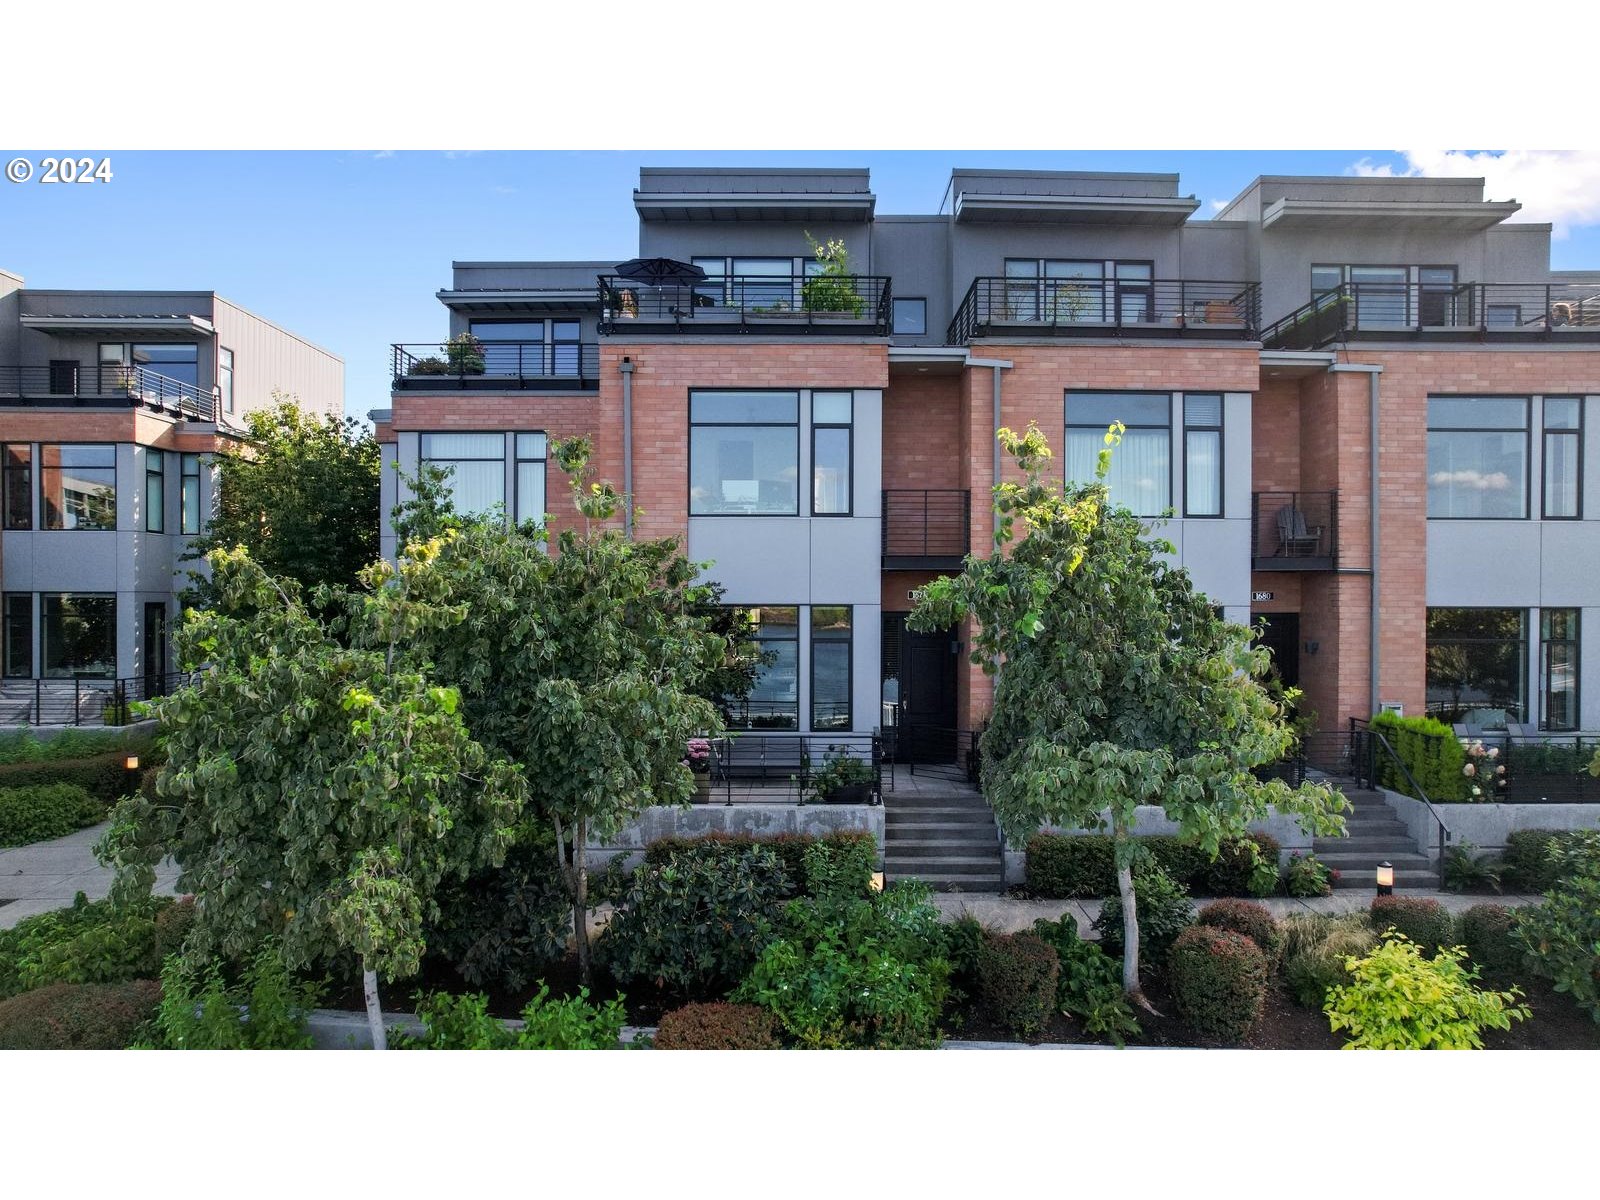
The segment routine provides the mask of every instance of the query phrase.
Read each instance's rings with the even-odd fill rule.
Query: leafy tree
[[[1140,989],[1133,825],[1138,805],[1157,805],[1179,825],[1179,834],[1215,856],[1223,840],[1239,836],[1271,807],[1294,814],[1322,834],[1338,830],[1341,800],[1323,786],[1257,780],[1251,769],[1278,759],[1291,743],[1290,730],[1257,678],[1268,668],[1268,652],[1251,646],[1249,630],[1223,621],[1182,571],[1161,560],[1171,544],[1150,537],[1142,519],[1110,504],[1105,476],[1123,428],[1112,425],[1092,483],[1064,491],[1043,479],[1052,455],[1042,434],[1032,424],[1024,435],[1002,428],[998,439],[1023,470],[1024,481],[994,487],[994,508],[1001,518],[995,554],[987,559],[968,558],[962,575],[938,579],[922,590],[909,625],[930,630],[974,617],[973,660],[997,675],[991,719],[981,739],[983,788],[1008,839],[1017,844],[1045,824],[1102,828],[1110,820],[1124,929],[1123,989],[1147,1008]]]
[[[649,805],[687,802],[694,780],[684,760],[687,739],[721,730],[717,709],[705,697],[709,680],[727,665],[728,641],[708,626],[709,587],[693,583],[700,566],[683,558],[676,538],[632,541],[608,522],[622,501],[611,485],[590,482],[588,439],[552,442],[552,458],[568,475],[581,529],[562,530],[547,554],[544,530],[492,521],[465,522],[428,565],[443,601],[466,611],[466,620],[420,630],[411,649],[436,664],[439,676],[460,688],[467,726],[491,753],[523,766],[531,787],[527,819],[546,824],[555,836],[557,864],[572,904],[573,928],[584,982],[589,980],[587,843],[611,835]]]
[[[216,454],[218,498],[203,533],[192,542],[185,559],[200,559],[213,550],[243,546],[268,574],[297,581],[307,592],[323,584],[354,586],[361,570],[379,556],[379,488],[381,457],[377,442],[353,419],[304,412],[291,395],[274,390],[275,407],[247,413],[248,434],[245,446]],[[198,572],[190,572],[194,598],[202,607],[217,603],[216,589]]]
[[[291,971],[352,953],[359,959],[375,1046],[385,1045],[377,975],[393,980],[415,974],[421,961],[425,922],[438,916],[435,892],[446,877],[459,877],[502,856],[525,796],[521,778],[510,765],[490,758],[465,730],[455,689],[436,685],[402,645],[464,618],[462,608],[442,603],[431,570],[440,542],[415,545],[398,568],[379,563],[364,574],[371,592],[354,600],[323,588],[317,599],[324,610],[346,609],[351,646],[309,611],[294,583],[272,578],[243,550],[215,550],[208,557],[218,604],[212,611],[191,611],[176,640],[185,667],[207,666],[195,684],[157,702],[168,758],[157,778],[157,800],[134,797],[121,805],[101,853],[119,866],[118,897],[148,892],[155,864],[170,853],[180,865],[179,889],[196,893],[196,920],[186,947],[203,958],[248,959],[269,938],[276,938]]]

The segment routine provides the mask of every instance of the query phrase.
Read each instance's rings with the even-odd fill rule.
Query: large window
[[[8,593],[4,595],[3,634],[4,676],[8,678],[30,678],[33,672],[33,598],[31,593]]]
[[[116,528],[116,446],[109,444],[47,444],[40,447],[40,479],[42,528],[49,530],[112,530]]]
[[[423,462],[450,472],[448,487],[454,508],[462,515],[482,515],[505,506],[505,436],[500,433],[423,433],[421,437],[421,458]]]
[[[815,731],[849,730],[852,726],[851,694],[852,690],[851,655],[852,639],[852,610],[850,606],[813,606],[810,611],[811,645],[811,728]]]
[[[11,530],[27,530],[32,528],[32,446],[28,444],[8,444],[3,447],[3,465],[0,469],[0,491],[3,491],[4,528]]]
[[[145,489],[144,493],[145,529],[150,532],[160,533],[164,531],[165,499],[165,453],[158,449],[148,448],[144,451],[145,465]]]
[[[1363,327],[1415,325],[1445,327],[1472,322],[1470,294],[1457,288],[1457,268],[1453,265],[1420,266],[1398,265],[1316,264],[1311,267],[1311,290],[1313,299],[1329,294],[1347,283],[1357,285],[1349,293],[1354,302],[1353,320]]]
[[[516,467],[516,520],[518,524],[529,521],[541,526],[545,523],[547,435],[543,433],[517,433],[515,437]]]
[[[803,279],[820,273],[824,266],[812,256],[784,257],[695,256],[691,262],[705,271],[707,281],[694,289],[697,305],[729,305],[745,308],[798,308],[802,303],[801,284]]]
[[[927,331],[927,302],[925,298],[907,297],[897,297],[892,299],[892,333],[899,335],[925,335]]]
[[[1153,262],[1141,260],[1006,259],[1004,268],[1007,279],[1004,319],[1025,321],[1040,320],[1051,323],[1136,323],[1153,321]]]
[[[1546,397],[1543,401],[1543,492],[1542,514],[1547,519],[1575,519],[1581,517],[1581,480],[1582,400],[1576,397]]]
[[[200,534],[202,525],[201,474],[201,458],[200,454],[186,453],[181,455],[180,469],[181,475],[180,502],[180,532],[185,535]]]
[[[227,348],[218,348],[218,384],[222,408],[225,413],[234,413],[234,355],[232,350]]]
[[[115,677],[117,624],[116,619],[116,597],[111,595],[45,594],[40,597],[42,675],[48,678]]]
[[[1574,608],[1544,608],[1540,615],[1542,693],[1540,728],[1552,731],[1573,731],[1579,729],[1579,610]]]
[[[488,376],[576,376],[580,374],[580,350],[581,326],[578,320],[557,318],[544,320],[500,321],[471,321],[470,332],[483,346],[484,374]]]
[[[134,365],[159,374],[169,379],[198,388],[199,384],[198,355],[198,345],[191,343],[152,343],[132,345],[131,350]]]
[[[748,609],[753,638],[763,660],[748,698],[727,704],[726,722],[730,729],[796,730],[799,722],[798,688],[799,670],[799,609],[794,606],[763,606]]]
[[[1082,484],[1094,481],[1098,452],[1103,449],[1108,426],[1118,420],[1127,427],[1121,442],[1113,453],[1108,481],[1112,503],[1128,507],[1136,516],[1157,517],[1171,507],[1171,396],[1167,393],[1123,392],[1069,392],[1066,396],[1066,479]]]
[[[812,510],[814,515],[851,515],[851,506],[853,393],[847,392],[816,392],[812,398],[812,465],[813,469]]]
[[[1185,516],[1190,517],[1222,517],[1223,510],[1223,395],[1193,393],[1184,396],[1185,494]]]
[[[1434,397],[1428,399],[1427,465],[1428,479],[1428,517],[1439,519],[1470,518],[1525,518],[1528,514],[1529,403],[1526,397]]]
[[[1491,729],[1505,728],[1506,723],[1526,720],[1527,612],[1521,609],[1431,608],[1427,610],[1426,658],[1426,694],[1429,713],[1444,721]]]
[[[703,391],[690,394],[690,515],[798,515],[799,435],[798,427],[799,393],[792,391]]]

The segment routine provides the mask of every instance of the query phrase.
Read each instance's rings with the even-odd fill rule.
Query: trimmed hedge
[[[645,848],[644,863],[649,866],[663,865],[675,857],[685,854],[720,856],[759,846],[771,849],[777,856],[798,890],[805,879],[805,852],[810,845],[817,844],[836,849],[853,849],[868,843],[876,854],[876,843],[869,832],[854,830],[838,830],[819,836],[800,834],[761,835],[713,833],[695,837],[667,837],[656,839]]]
[[[1512,910],[1497,904],[1480,904],[1467,909],[1457,920],[1456,940],[1465,947],[1470,958],[1486,975],[1501,979],[1510,978],[1519,973],[1523,965],[1521,947],[1511,938],[1515,920]]]
[[[1517,891],[1542,894],[1552,890],[1561,880],[1560,864],[1552,859],[1550,852],[1553,847],[1572,840],[1573,832],[1544,829],[1528,829],[1509,832],[1501,859],[1504,868],[1503,881]]]
[[[1007,1030],[1026,1037],[1041,1032],[1055,1008],[1060,965],[1056,949],[1034,932],[985,937],[979,949],[977,959],[978,1000],[986,1013]]]
[[[103,819],[105,807],[80,786],[64,783],[0,789],[0,847],[17,846],[63,837]]]
[[[1466,762],[1466,751],[1450,725],[1425,716],[1400,717],[1389,711],[1371,717],[1369,727],[1382,733],[1416,781],[1433,801],[1464,801],[1467,796],[1467,779],[1462,772]],[[1413,791],[1402,772],[1387,754],[1378,753],[1379,783],[1384,787],[1406,794]]]
[[[1206,863],[1202,879],[1188,882],[1191,890],[1206,895],[1225,897],[1244,897],[1273,894],[1277,890],[1278,868],[1281,846],[1275,838],[1263,832],[1252,832],[1244,838],[1222,842],[1217,858]],[[1272,867],[1271,890],[1259,889],[1253,886],[1257,862],[1265,862]]]
[[[1161,966],[1167,952],[1181,932],[1194,923],[1194,909],[1189,899],[1187,889],[1158,866],[1144,867],[1135,877],[1135,893],[1141,965],[1147,969]],[[1092,926],[1099,936],[1102,950],[1119,960],[1124,953],[1122,904],[1120,894],[1114,891],[1104,902]]]
[[[1425,955],[1432,956],[1438,947],[1452,945],[1454,928],[1450,914],[1437,900],[1421,897],[1389,896],[1377,896],[1371,903],[1369,917],[1374,930],[1381,936],[1388,928],[1393,928],[1419,946]]]
[[[149,734],[86,727],[64,729],[48,740],[38,738],[28,729],[0,735],[0,764],[34,763],[95,757],[115,751],[123,753],[132,752],[142,756],[154,756],[155,742]]]
[[[1277,921],[1265,907],[1252,901],[1239,899],[1220,899],[1201,909],[1196,920],[1199,925],[1230,930],[1250,937],[1266,956],[1269,964],[1276,964],[1283,951],[1284,937]]]
[[[652,1044],[657,1050],[768,1050],[780,1048],[776,1018],[767,1010],[754,1005],[716,1002],[690,1004],[664,1014],[661,1018]]]
[[[1104,834],[1067,834],[1040,832],[1026,843],[1025,885],[1030,894],[1044,899],[1102,898],[1116,893],[1113,838]],[[1170,835],[1148,835],[1137,840],[1161,869],[1196,894],[1216,896],[1251,896],[1250,873],[1255,860],[1241,845],[1242,840],[1223,843],[1217,859],[1212,861],[1200,847]],[[1280,850],[1279,843],[1268,834],[1249,834],[1263,858],[1276,866]]]
[[[1181,933],[1168,956],[1168,981],[1178,1013],[1202,1040],[1233,1044],[1241,1042],[1262,1013],[1269,973],[1266,955],[1249,936],[1229,930],[1197,924]]]
[[[156,976],[167,956],[180,950],[195,913],[192,897],[177,902],[161,896],[119,910],[108,901],[90,903],[81,891],[72,906],[25,918],[10,930],[0,930],[0,999],[55,983],[111,983]]]
[[[0,1049],[124,1049],[130,1044],[139,1028],[153,1016],[161,1000],[161,984],[153,979],[109,984],[51,984],[0,1002]]]
[[[105,807],[109,807],[125,796],[137,791],[141,781],[132,777],[124,764],[128,750],[120,750],[115,752],[71,759],[0,764],[0,790],[63,784],[69,784],[82,788]]]

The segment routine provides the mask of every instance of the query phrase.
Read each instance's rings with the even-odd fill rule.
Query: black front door
[[[144,606],[143,649],[143,660],[145,671],[145,697],[152,697],[164,694],[167,669],[167,605],[163,602],[147,602]]]
[[[899,756],[906,762],[949,762],[955,758],[957,640],[954,630],[920,633],[908,630],[902,630],[900,650],[900,689],[899,720],[902,742]]]
[[[1264,627],[1257,640],[1259,644],[1270,651],[1281,682],[1286,687],[1297,687],[1299,682],[1298,675],[1300,642],[1298,613],[1256,614],[1252,619],[1264,623]]]

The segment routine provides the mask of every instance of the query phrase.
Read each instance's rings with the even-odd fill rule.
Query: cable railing
[[[892,790],[892,773],[883,770],[886,759],[883,739],[879,734],[742,732],[710,739],[705,770],[699,777],[694,800],[700,803],[881,803],[885,786]],[[846,771],[834,765],[842,762],[857,764]],[[829,778],[835,780],[835,786],[825,789]]]
[[[891,306],[890,278],[884,275],[714,275],[693,284],[650,285],[616,275],[598,276],[600,330],[603,334],[671,330],[687,333],[750,332],[755,329],[770,333],[790,328],[797,332],[860,332],[886,336],[889,329]]]
[[[976,336],[1011,333],[1048,334],[1055,336],[1191,336],[1253,340],[1260,323],[1260,287],[1255,282],[1155,279],[1138,280],[1114,279],[980,277],[973,280],[949,327],[947,341],[953,345],[964,345]]]
[[[1252,493],[1252,561],[1255,570],[1333,570],[1337,563],[1338,491]]]
[[[464,390],[481,389],[555,390],[560,389],[594,390],[599,386],[599,343],[574,341],[452,341],[439,343],[395,344],[391,346],[391,375],[395,388],[422,390],[444,388]]]
[[[216,393],[142,367],[111,364],[89,365],[61,361],[46,366],[0,366],[0,396],[26,404],[44,406],[63,404],[92,405],[118,404],[139,405],[192,420],[209,421],[216,419]]]
[[[881,553],[884,566],[910,569],[958,566],[970,549],[970,491],[963,489],[889,489],[882,492]]]
[[[1312,350],[1352,337],[1469,338],[1508,340],[1530,337],[1600,341],[1600,282],[1507,283],[1347,283],[1323,293],[1265,328],[1260,338],[1267,349]]]
[[[121,726],[138,719],[134,704],[166,695],[196,679],[195,673],[175,672],[117,679],[100,677],[13,679],[0,683],[0,725],[65,726]]]

